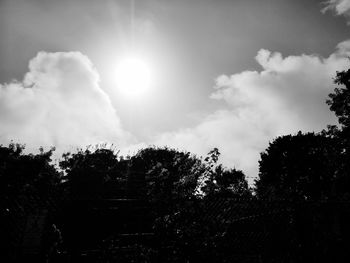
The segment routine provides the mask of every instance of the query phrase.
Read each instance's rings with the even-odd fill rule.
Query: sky
[[[293,134],[299,131],[319,131],[337,122],[324,101],[335,86],[332,80],[337,71],[349,68],[350,44],[350,0],[176,0],[68,0],[0,0],[0,144],[6,144],[13,141],[27,144],[28,151],[35,151],[40,147],[56,146],[58,153],[92,144],[104,142],[113,143],[125,153],[132,153],[140,148],[152,145],[173,147],[203,156],[216,146],[221,152],[220,160],[226,167],[242,169],[251,182],[258,174],[258,162],[260,154],[275,137],[285,134]],[[128,73],[126,82],[133,82],[142,87],[133,93],[125,92],[117,69],[131,56],[144,63],[151,73],[151,81],[144,85],[134,80],[142,80],[142,72],[135,70]]]

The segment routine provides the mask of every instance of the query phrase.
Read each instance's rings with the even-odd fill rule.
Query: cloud
[[[156,144],[164,144],[182,149],[186,149],[204,156],[212,147],[218,147],[222,154],[221,161],[227,166],[243,169],[249,177],[256,177],[258,170],[258,161],[261,153],[267,146],[269,141],[280,135],[294,133],[300,130],[305,131],[319,131],[329,124],[336,123],[336,119],[330,111],[325,102],[328,95],[335,87],[332,80],[337,70],[343,70],[349,67],[350,41],[346,41],[339,44],[335,52],[326,58],[315,55],[304,55],[283,57],[281,53],[261,49],[256,56],[256,61],[262,66],[262,71],[244,71],[230,76],[222,75],[216,79],[215,91],[209,96],[213,99],[226,102],[223,108],[204,118],[197,126],[160,135],[156,140]]]
[[[199,123],[193,127],[156,135],[149,143],[161,146],[166,145],[204,155],[214,147],[218,147],[221,153],[221,160],[226,166],[241,169],[251,178],[257,176],[259,155],[276,136],[303,131],[318,131],[325,128],[327,124],[336,123],[336,119],[325,103],[327,96],[335,87],[332,80],[336,71],[349,68],[350,40],[339,43],[334,53],[325,58],[317,55],[284,56],[280,53],[262,49],[256,54],[256,61],[263,68],[259,71],[245,71],[231,75],[222,75],[217,78],[211,99],[223,102],[220,109],[202,118]],[[70,146],[83,146],[100,142],[113,142],[127,153],[133,153],[139,148],[145,147],[147,143],[137,142],[129,133],[124,130],[108,96],[99,86],[99,75],[88,58],[78,52],[65,52],[51,53],[41,52],[29,62],[29,71],[22,80],[0,85],[0,142],[5,144],[12,140],[25,143],[32,149],[42,146],[54,145],[63,150]]]
[[[325,6],[321,11],[324,13],[330,10],[335,12],[337,16],[338,15],[342,15],[346,17],[348,19],[350,19],[350,4],[350,0],[329,0],[324,2]],[[350,20],[348,21],[348,25],[350,25]]]
[[[99,86],[99,76],[88,57],[78,52],[60,52],[54,53],[40,52],[29,62],[29,71],[21,82],[17,81],[0,85],[0,142],[5,144],[12,140],[25,143],[32,149],[41,146],[55,146],[62,149],[70,146],[74,147],[97,143],[104,141],[121,143],[132,140],[131,136],[123,130],[119,119],[107,95]]]

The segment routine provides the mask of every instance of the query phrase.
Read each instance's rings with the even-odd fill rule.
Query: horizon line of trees
[[[277,201],[283,200],[300,202],[327,201],[350,201],[350,70],[337,72],[334,82],[339,85],[329,96],[327,103],[338,118],[339,126],[329,126],[323,131],[280,136],[271,141],[267,149],[261,153],[259,164],[259,176],[255,182],[254,189],[250,188],[244,174],[241,170],[227,168],[217,162],[220,155],[219,149],[215,148],[209,152],[205,158],[199,157],[188,152],[180,151],[166,147],[151,147],[139,150],[134,156],[121,156],[116,149],[101,147],[81,149],[76,152],[65,152],[56,167],[52,162],[53,147],[47,151],[40,147],[38,154],[24,154],[24,145],[11,143],[7,146],[0,145],[0,220],[11,226],[11,216],[17,216],[26,202],[32,202],[32,197],[36,196],[42,200],[54,200],[57,207],[62,207],[62,203],[74,204],[76,200],[131,199],[143,199],[151,204],[154,232],[166,235],[168,240],[174,241],[179,252],[195,247],[202,252],[210,248],[214,252],[221,241],[224,245],[226,232],[220,232],[215,219],[208,225],[193,207],[194,201],[199,200],[207,204],[219,198]],[[1,238],[5,240],[12,234],[7,231]],[[14,200],[19,207],[15,209],[11,206]],[[60,220],[52,215],[52,222]],[[64,220],[57,224],[64,228]],[[69,237],[70,229],[63,234]],[[69,217],[69,212],[63,216]]]
[[[180,151],[166,147],[151,147],[139,150],[134,156],[121,156],[116,149],[100,147],[81,149],[74,153],[68,152],[63,154],[57,166],[53,165],[51,158],[55,148],[46,151],[41,147],[38,154],[24,154],[24,145],[11,143],[7,146],[0,145],[0,191],[2,196],[18,194],[31,188],[36,190],[41,194],[47,194],[51,188],[63,183],[75,194],[98,196],[102,194],[104,186],[125,180],[130,171],[143,174],[148,181],[152,179],[154,183],[148,185],[147,194],[165,195],[202,197],[207,195],[242,196],[246,197],[254,195],[258,198],[279,199],[320,200],[339,198],[350,198],[349,183],[350,139],[350,70],[337,72],[334,82],[339,85],[329,96],[326,102],[338,118],[339,126],[329,125],[326,129],[319,132],[298,133],[294,135],[285,135],[275,138],[261,154],[258,177],[255,181],[253,189],[249,187],[244,173],[240,170],[226,168],[217,162],[220,155],[219,149],[214,148],[204,159],[188,152]]]

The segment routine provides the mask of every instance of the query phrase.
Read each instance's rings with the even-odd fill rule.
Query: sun
[[[150,66],[146,62],[139,58],[133,57],[129,57],[120,61],[116,69],[116,80],[119,91],[128,96],[132,96],[133,97],[142,95],[150,90],[152,79],[152,71]]]

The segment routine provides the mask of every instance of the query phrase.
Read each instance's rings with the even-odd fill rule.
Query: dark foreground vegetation
[[[141,150],[133,156],[120,156],[117,150],[97,147],[64,154],[58,166],[53,165],[51,158],[54,149],[47,151],[41,149],[38,154],[25,154],[23,145],[13,143],[7,146],[0,146],[0,213],[1,262],[323,262],[347,262],[350,235],[350,70],[337,73],[335,81],[339,86],[329,97],[328,104],[339,120],[339,126],[331,126],[319,133],[299,133],[276,138],[261,155],[259,177],[255,183],[254,189],[250,189],[242,171],[226,168],[217,163],[220,153],[215,147],[204,159],[175,149],[151,147]]]

